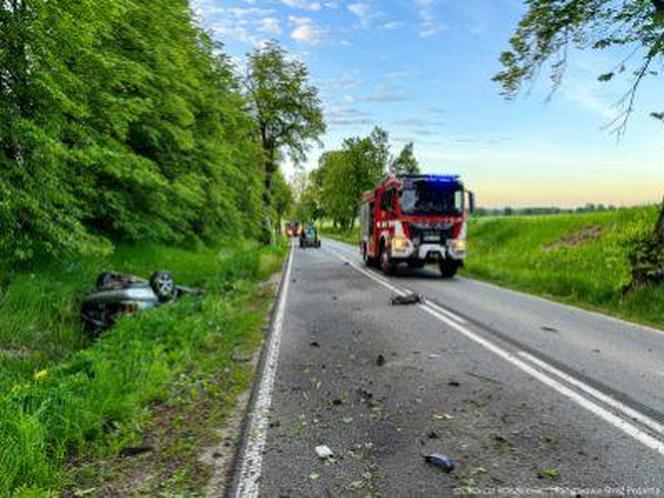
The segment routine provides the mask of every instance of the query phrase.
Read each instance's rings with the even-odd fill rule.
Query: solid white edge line
[[[553,378],[548,376],[520,359],[517,355],[522,355],[526,352],[512,353],[492,343],[436,310],[432,305],[426,303],[418,305],[418,307],[453,328],[466,337],[498,356],[542,383],[546,385],[633,438],[645,446],[657,451],[660,455],[664,456],[664,443],[630,423],[590,400]],[[376,278],[368,272],[358,266],[344,256],[336,255],[341,259],[349,262],[350,266],[391,290],[398,290],[393,286]],[[630,408],[632,412],[638,414],[641,419],[649,418]]]
[[[425,305],[421,305],[420,308],[432,315],[491,352],[507,361],[516,367],[542,383],[550,387],[559,393],[630,436],[639,442],[664,456],[664,443],[648,434],[629,422],[612,413],[604,408],[579,394],[563,384],[543,373],[521,360],[514,354],[497,346]]]
[[[664,436],[664,425],[641,413],[635,410],[621,402],[584,383],[526,352],[522,351],[517,354],[522,357],[528,360],[548,372],[557,376],[568,383],[571,384],[602,402],[621,412],[625,415],[637,421]]]
[[[247,432],[245,449],[242,455],[238,486],[235,496],[239,498],[254,498],[259,496],[261,471],[264,447],[266,442],[269,414],[278,363],[285,313],[287,296],[288,294],[294,249],[292,244],[284,277],[284,281],[276,311],[273,328],[270,336],[263,369],[263,373]]]
[[[463,318],[433,302],[427,301],[426,304],[437,311],[456,321],[461,324],[467,324],[468,322]]]

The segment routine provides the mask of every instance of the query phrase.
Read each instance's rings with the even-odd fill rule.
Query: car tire
[[[150,286],[160,302],[165,302],[173,299],[176,295],[177,290],[171,273],[166,271],[161,270],[154,273],[149,279]]]
[[[439,264],[440,272],[442,277],[446,279],[450,279],[455,276],[460,266],[458,262],[454,261],[446,260],[442,260]]]

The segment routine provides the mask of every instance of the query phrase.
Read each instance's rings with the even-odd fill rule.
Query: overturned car
[[[130,315],[142,310],[153,308],[170,301],[177,299],[185,294],[202,295],[202,290],[176,285],[170,272],[162,270],[154,272],[148,281],[137,276],[108,271],[98,275],[95,288],[85,296],[81,310],[81,316],[89,331],[98,333],[113,326],[120,315]]]

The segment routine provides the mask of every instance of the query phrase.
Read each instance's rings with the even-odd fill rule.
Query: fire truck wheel
[[[395,265],[389,254],[387,247],[383,247],[381,252],[380,261],[380,267],[382,271],[385,275],[392,275],[395,270]]]
[[[446,279],[452,278],[455,276],[459,268],[459,264],[456,261],[442,260],[439,265],[442,278],[448,278]]]
[[[363,261],[365,265],[366,266],[370,268],[375,266],[375,260],[374,258],[369,256],[368,253],[366,245],[362,245],[362,255]]]

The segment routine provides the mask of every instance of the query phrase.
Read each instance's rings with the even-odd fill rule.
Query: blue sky
[[[344,137],[368,134],[375,124],[389,130],[395,153],[410,140],[425,172],[460,172],[485,206],[524,205],[578,205],[590,202],[623,205],[654,201],[664,196],[664,127],[648,116],[652,110],[662,110],[654,80],[644,83],[625,136],[619,142],[605,127],[617,113],[614,106],[628,83],[600,84],[596,77],[612,68],[622,53],[572,53],[566,81],[550,101],[547,74],[515,102],[505,102],[491,78],[499,68],[498,59],[524,9],[521,0],[193,0],[193,5],[203,24],[241,65],[246,53],[267,39],[278,39],[290,52],[307,63],[314,83],[320,88],[329,129],[324,139],[325,149],[337,148]],[[322,150],[314,149],[305,168],[313,166]]]

